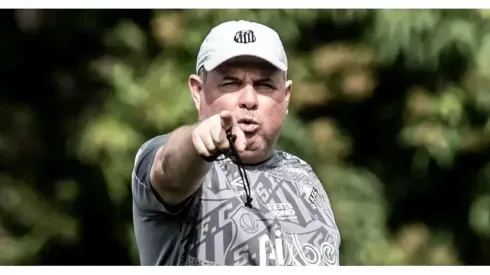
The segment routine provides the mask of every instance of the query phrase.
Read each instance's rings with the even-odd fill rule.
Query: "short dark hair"
[[[198,71],[198,75],[201,79],[203,82],[203,83],[205,82],[207,77],[207,73],[208,73],[204,67],[203,65]]]

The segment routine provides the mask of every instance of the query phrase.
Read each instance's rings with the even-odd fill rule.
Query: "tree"
[[[288,52],[293,91],[289,115],[278,146],[311,163],[327,189],[342,234],[341,263],[349,265],[396,264],[484,264],[490,261],[488,247],[490,230],[489,162],[488,145],[490,101],[490,39],[488,12],[475,10],[248,10],[166,10],[160,11],[108,12],[80,11],[68,13],[38,11],[28,14],[18,11],[1,25],[12,38],[3,48],[5,70],[12,74],[1,83],[8,93],[2,94],[4,117],[13,117],[5,123],[0,159],[4,165],[0,205],[3,233],[0,239],[0,263],[38,263],[119,264],[138,263],[131,223],[130,175],[136,151],[145,140],[195,120],[196,115],[186,83],[188,74],[192,72],[200,43],[212,26],[228,19],[247,19],[265,23],[279,31]],[[29,82],[13,81],[20,75],[28,75]]]

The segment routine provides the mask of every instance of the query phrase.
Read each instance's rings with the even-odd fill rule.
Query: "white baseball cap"
[[[288,68],[287,57],[281,40],[277,32],[271,28],[262,24],[254,22],[241,20],[237,21],[228,21],[215,26],[209,33],[201,45],[197,58],[196,71],[197,73],[203,66],[206,71],[210,71],[226,61],[232,58],[240,56],[253,56],[264,60],[270,63],[279,69],[286,72]]]

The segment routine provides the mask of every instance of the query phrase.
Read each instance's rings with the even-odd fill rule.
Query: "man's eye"
[[[261,83],[257,85],[259,86],[258,87],[262,89],[275,89],[275,88],[272,84],[268,83]]]
[[[226,82],[221,85],[223,86],[228,86],[237,85],[237,83],[235,82]]]

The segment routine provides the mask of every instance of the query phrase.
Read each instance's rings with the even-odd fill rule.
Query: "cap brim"
[[[203,63],[204,67],[207,71],[211,71],[220,65],[229,60],[236,57],[245,56],[250,56],[258,58],[263,60],[271,64],[277,68],[282,71],[287,71],[287,66],[282,62],[273,54],[268,54],[267,52],[254,50],[246,51],[241,50],[235,52],[229,51],[221,53],[218,53],[208,60]]]

